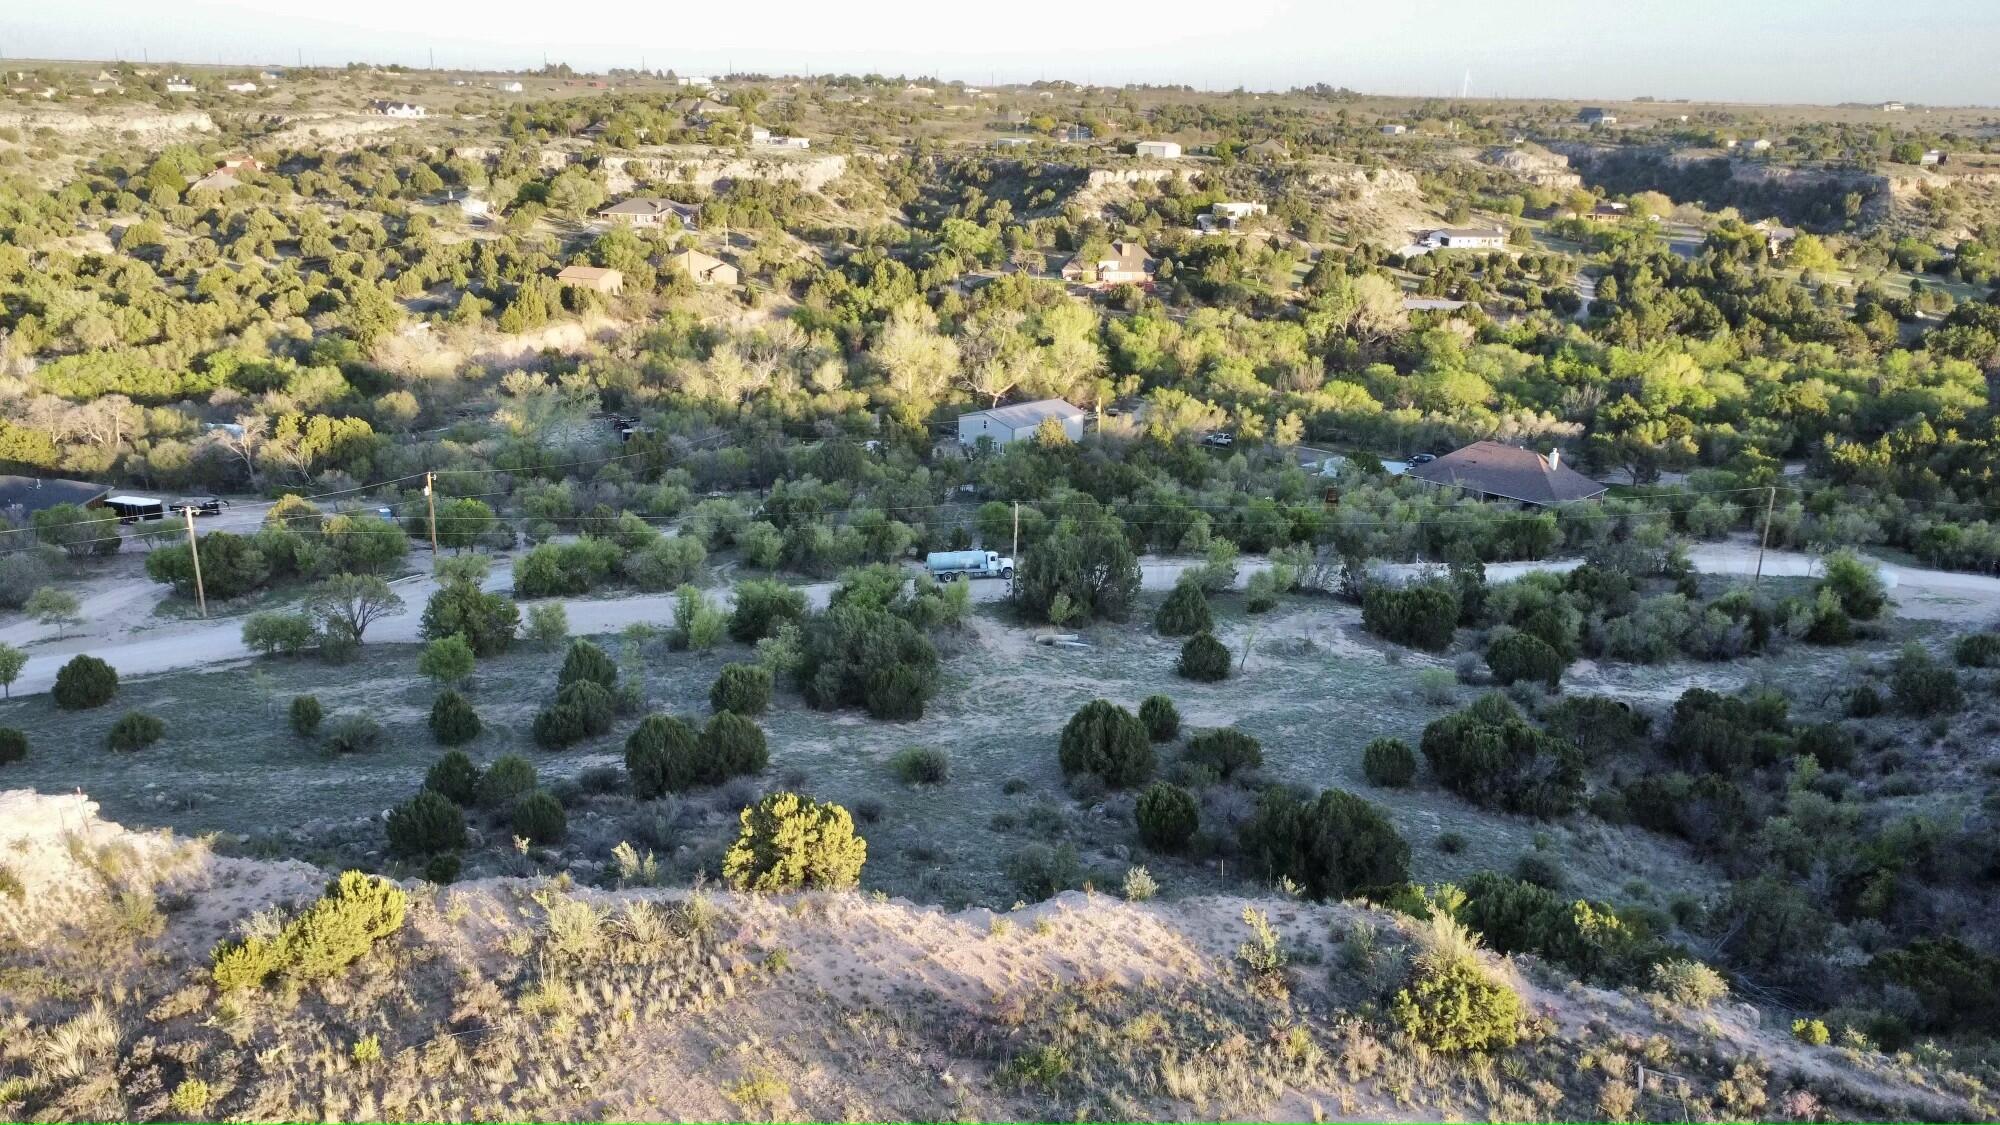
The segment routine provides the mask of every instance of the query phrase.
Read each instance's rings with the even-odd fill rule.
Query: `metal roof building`
[[[962,445],[973,446],[983,437],[998,445],[1031,438],[1044,420],[1056,419],[1072,442],[1082,438],[1085,412],[1062,399],[1048,399],[962,414],[958,420],[958,439]]]

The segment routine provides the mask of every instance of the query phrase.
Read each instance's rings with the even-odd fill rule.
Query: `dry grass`
[[[1725,1002],[1702,1010],[1560,983],[1478,954],[1520,987],[1531,1011],[1520,1046],[1497,1057],[1440,1057],[1388,1030],[1378,1005],[1424,935],[1410,920],[1349,906],[1214,897],[1166,905],[1075,894],[1009,915],[945,914],[848,894],[762,899],[694,892],[575,890],[565,878],[492,881],[414,893],[406,927],[335,979],[223,996],[206,983],[207,951],[217,933],[252,931],[319,892],[281,866],[264,871],[87,818],[51,834],[29,870],[32,893],[67,894],[74,918],[39,918],[0,946],[0,1117],[32,1119],[771,1119],[1504,1118],[1508,1119],[1993,1118],[1989,1095],[1940,1053],[1892,1058],[1854,1048],[1809,1050],[1757,1028],[1753,1012]]]

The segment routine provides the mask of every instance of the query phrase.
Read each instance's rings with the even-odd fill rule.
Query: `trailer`
[[[131,495],[111,495],[103,501],[104,506],[114,512],[121,523],[135,523],[141,521],[154,521],[164,519],[167,507],[162,499]]]
[[[968,550],[969,551],[933,552],[927,556],[926,565],[931,575],[939,580],[981,578],[1012,579],[1014,571],[1014,559],[989,551]]]

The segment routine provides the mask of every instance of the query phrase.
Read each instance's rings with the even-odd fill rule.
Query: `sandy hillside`
[[[1984,1118],[1994,1113],[1950,1073],[1857,1051],[1799,1047],[1742,1004],[1679,1012],[1663,999],[1563,984],[1538,965],[1492,959],[1490,968],[1519,989],[1530,1013],[1521,1044],[1499,1059],[1435,1057],[1392,1031],[1377,1005],[1406,975],[1413,923],[1356,906],[1216,897],[1142,904],[1081,892],[1008,913],[939,911],[858,893],[758,898],[689,890],[578,890],[561,878],[493,880],[440,888],[411,883],[407,925],[342,974],[324,983],[225,995],[210,987],[208,950],[228,935],[276,925],[319,892],[324,874],[303,864],[217,857],[201,842],[130,832],[100,819],[88,800],[9,792],[0,804],[0,1118],[151,1118],[155,1116],[305,1119],[1188,1119],[1689,1118]],[[1239,960],[1247,908],[1268,915],[1289,963],[1275,976],[1257,976]]]

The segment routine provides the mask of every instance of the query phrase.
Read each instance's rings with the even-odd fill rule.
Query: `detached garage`
[[[1083,434],[1085,412],[1061,399],[1049,399],[963,414],[958,418],[958,440],[963,446],[973,446],[983,437],[998,445],[1032,438],[1037,428],[1046,420],[1056,419],[1071,441],[1080,441]]]

